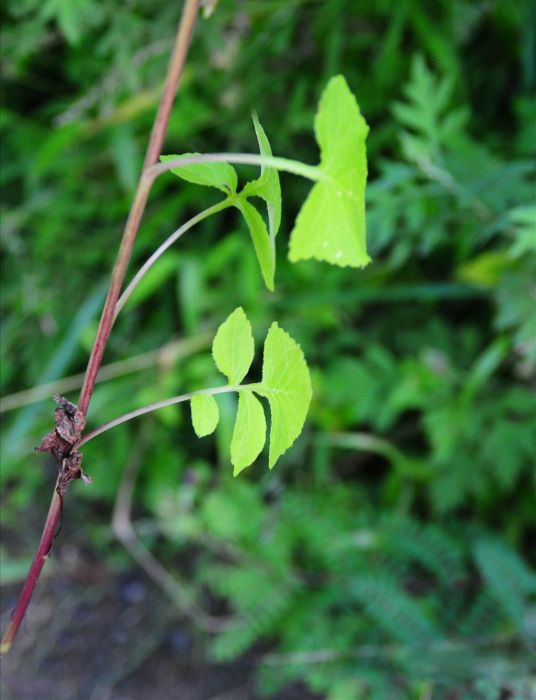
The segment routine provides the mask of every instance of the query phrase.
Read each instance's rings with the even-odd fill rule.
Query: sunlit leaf
[[[254,354],[254,343],[250,324],[242,308],[238,307],[220,326],[214,339],[212,349],[213,357],[217,367],[228,379],[231,385],[238,384],[242,381],[252,363]]]
[[[170,172],[187,181],[195,184],[217,188],[227,194],[235,194],[237,185],[237,175],[235,170],[229,163],[201,163],[182,167],[172,168]],[[192,153],[177,155],[165,155],[159,157],[162,162],[195,156],[200,154]]]
[[[247,183],[241,192],[248,197],[253,196],[257,196],[263,198],[266,202],[268,214],[270,238],[274,240],[280,227],[281,217],[281,190],[278,170],[274,168],[261,166],[261,175],[257,180]],[[269,141],[263,128],[255,112],[252,116],[261,155],[272,156],[272,150]]]
[[[267,398],[270,404],[271,420],[269,458],[269,468],[272,469],[278,459],[294,442],[302,430],[312,395],[309,371],[301,347],[276,323],[272,323],[265,341],[262,378],[262,383],[251,386],[258,394]]]
[[[365,206],[365,192],[367,169],[365,142],[369,129],[361,113],[358,105],[343,76],[339,75],[330,80],[322,95],[315,123],[316,140],[320,147],[321,155],[320,169],[322,173],[320,181],[316,183],[299,213],[291,235],[289,257],[292,262],[314,258],[341,266],[363,267],[371,261],[366,251]]]
[[[237,415],[231,445],[231,461],[234,467],[234,476],[238,475],[242,470],[251,465],[263,449],[266,438],[266,421],[263,408],[259,400],[249,390],[242,390],[239,395]]]
[[[193,396],[190,402],[191,406],[191,414],[193,427],[198,437],[206,436],[214,432],[219,422],[219,410],[216,401],[212,395],[204,394],[199,394]]]
[[[255,207],[241,194],[234,202],[235,206],[241,211],[248,226],[262,275],[268,290],[273,291],[274,287],[274,276],[275,268],[274,253],[270,244],[270,238],[264,220]]]

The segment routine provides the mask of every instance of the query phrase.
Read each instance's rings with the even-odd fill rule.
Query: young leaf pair
[[[238,178],[235,169],[229,163],[215,162],[208,162],[171,169],[172,173],[191,183],[217,188],[228,196],[223,203],[237,208],[243,216],[248,227],[264,281],[270,291],[274,290],[275,260],[275,239],[281,222],[281,191],[278,172],[273,168],[261,167],[261,177],[247,183],[240,192],[237,192]],[[255,113],[253,113],[253,120],[261,155],[271,156],[272,154],[268,139]],[[269,232],[259,211],[249,200],[254,196],[264,199],[268,210]],[[161,162],[198,155],[188,153],[181,156],[171,155],[161,156]]]
[[[300,174],[313,180],[315,184],[301,208],[290,236],[289,259],[294,262],[313,258],[340,266],[363,267],[371,261],[366,251],[365,192],[367,169],[365,142],[369,129],[361,113],[356,100],[343,76],[339,75],[329,81],[321,97],[315,121],[316,140],[320,148],[320,165],[310,166],[284,158],[273,158],[269,141],[256,115],[253,119],[260,151],[261,177],[246,184],[241,191],[237,192],[238,175],[229,162],[210,162],[210,155],[190,154],[161,156],[162,162],[175,161],[198,156],[203,162],[172,167],[171,172],[189,182],[217,188],[226,194],[228,206],[235,206],[242,214],[248,226],[263,278],[268,289],[273,290],[275,269],[275,239],[281,222],[281,192],[278,169]],[[258,209],[249,201],[254,196],[265,200],[268,212],[268,229]],[[240,154],[229,154],[229,161],[239,162]]]
[[[230,390],[235,390],[239,393],[237,414],[231,442],[231,459],[235,476],[252,464],[263,449],[266,439],[266,421],[263,407],[257,396],[267,399],[270,407],[271,419],[269,451],[269,469],[273,468],[277,460],[294,442],[301,432],[311,399],[312,393],[309,371],[301,348],[276,322],[272,323],[265,340],[261,383],[240,385],[254,360],[254,342],[250,324],[243,309],[239,306],[219,328],[213,342],[212,353],[217,368],[227,377]],[[191,412],[194,429],[199,437],[212,433],[218,424],[219,412],[215,397],[208,393],[198,393],[191,397]]]

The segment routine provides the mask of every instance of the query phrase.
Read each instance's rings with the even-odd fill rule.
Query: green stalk
[[[313,181],[319,181],[324,177],[320,167],[310,165],[294,160],[281,157],[242,153],[210,153],[179,157],[163,162],[146,169],[144,176],[153,179],[170,170],[191,165],[220,162],[251,165],[269,167],[300,176]]]
[[[212,215],[233,205],[230,197],[204,210],[192,218],[180,227],[163,242],[152,254],[137,272],[118,300],[115,307],[114,322],[130,296],[143,277],[167,249],[185,233],[195,225]]]
[[[237,392],[244,388],[244,386],[222,386],[212,388],[204,389],[173,397],[150,404],[122,415],[108,422],[85,434],[75,446],[79,448],[97,436],[121,424],[140,416],[162,408],[190,400],[193,396],[200,395],[213,395],[232,392]]]

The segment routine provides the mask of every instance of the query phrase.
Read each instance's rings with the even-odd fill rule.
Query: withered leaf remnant
[[[81,466],[82,460],[82,454],[76,447],[85,426],[85,416],[76,405],[56,393],[53,398],[56,403],[54,415],[55,428],[45,436],[35,450],[39,452],[50,452],[54,457],[58,466],[59,476],[57,487],[58,492],[62,497],[72,480],[81,479],[88,483],[92,480],[84,473]]]

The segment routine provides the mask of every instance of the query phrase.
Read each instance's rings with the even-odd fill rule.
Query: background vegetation
[[[372,129],[369,138],[368,240],[373,262],[364,272],[315,263],[287,264],[286,234],[309,184],[283,175],[284,217],[280,236],[276,293],[265,290],[244,224],[234,212],[207,221],[168,252],[132,298],[114,329],[105,361],[109,365],[90,405],[89,422],[95,425],[145,403],[215,383],[208,344],[219,323],[238,305],[245,307],[260,341],[274,318],[301,343],[313,371],[314,397],[306,432],[271,474],[259,463],[235,480],[227,457],[234,398],[221,398],[222,421],[215,439],[197,440],[181,407],[172,407],[106,434],[85,449],[85,467],[95,482],[72,487],[57,550],[69,543],[118,576],[133,568],[131,556],[114,539],[109,521],[124,469],[140,470],[134,486],[133,516],[143,544],[181,584],[176,616],[188,616],[194,631],[207,612],[233,621],[218,633],[194,632],[194,642],[174,648],[174,656],[229,663],[252,649],[256,692],[283,698],[293,688],[328,699],[534,699],[535,590],[535,343],[536,10],[531,2],[342,0],[221,0],[213,16],[198,26],[166,142],[168,152],[257,150],[249,109],[255,107],[277,153],[317,162],[311,127],[318,96],[329,76],[344,73]],[[76,400],[80,380],[58,381],[84,370],[118,241],[141,164],[180,7],[165,1],[11,0],[3,6],[2,203],[3,290],[2,387],[3,586],[19,580],[35,547],[55,476],[53,467],[31,451],[50,426],[55,389]],[[209,193],[169,176],[156,184],[136,246],[132,269],[174,228],[213,201]],[[152,629],[150,615],[125,651],[129,664]],[[46,656],[32,663],[44,677],[51,671]],[[98,697],[85,684],[77,684],[80,698]],[[51,382],[40,394],[14,393]]]

